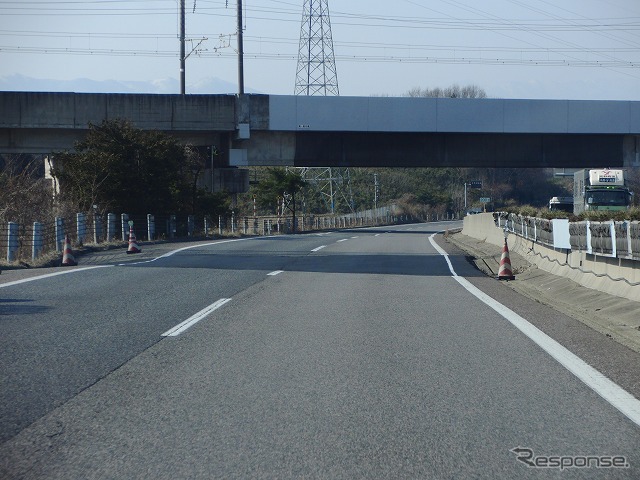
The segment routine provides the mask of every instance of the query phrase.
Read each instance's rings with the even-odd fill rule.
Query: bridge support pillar
[[[629,135],[624,137],[623,146],[623,155],[624,167],[631,168],[640,168],[640,135]]]

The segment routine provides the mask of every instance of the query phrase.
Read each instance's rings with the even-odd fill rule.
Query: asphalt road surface
[[[438,223],[211,242],[155,258],[131,255],[109,265],[0,286],[0,478],[350,478],[640,478],[640,415],[636,376],[619,383],[620,371],[596,372],[527,323],[546,323],[582,339],[586,328],[482,275],[436,233],[457,224]],[[579,348],[624,362],[639,360],[622,347],[584,340]]]

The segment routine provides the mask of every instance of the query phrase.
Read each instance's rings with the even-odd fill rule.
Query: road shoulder
[[[640,354],[640,303],[587,288],[569,279],[548,273],[527,262],[522,256],[510,252],[510,260],[517,280],[503,282],[508,286],[520,294],[550,307],[581,322],[596,331]],[[445,240],[468,254],[477,268],[489,276],[496,278],[502,251],[495,246],[459,233],[445,234]]]

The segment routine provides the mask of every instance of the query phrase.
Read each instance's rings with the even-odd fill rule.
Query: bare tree
[[[406,96],[413,97],[445,98],[487,98],[486,92],[481,88],[475,85],[469,85],[462,87],[456,84],[444,89],[437,87],[431,89],[427,88],[423,89],[419,87],[414,87],[407,92]]]
[[[53,193],[50,180],[44,178],[43,166],[44,162],[40,156],[22,155],[8,155],[0,159],[0,222],[14,221],[22,225],[26,225],[35,221],[44,221],[52,216],[52,203]]]

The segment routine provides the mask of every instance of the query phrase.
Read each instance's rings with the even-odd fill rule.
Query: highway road
[[[624,370],[630,362],[640,362],[639,355],[590,335],[587,328],[477,272],[456,249],[435,233],[459,224],[444,222],[284,236],[211,241],[153,255],[125,255],[110,264],[66,270],[63,274],[0,284],[0,478],[350,478],[640,478],[640,379]],[[566,349],[531,324],[551,324],[556,334],[581,341]]]

